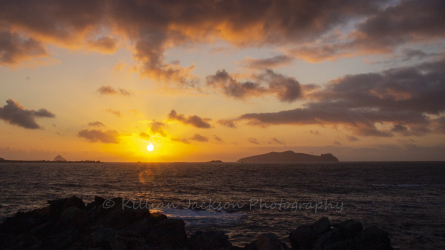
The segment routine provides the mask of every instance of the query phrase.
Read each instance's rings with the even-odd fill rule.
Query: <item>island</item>
[[[55,157],[53,161],[62,162],[66,162],[67,160],[60,155],[59,155]]]
[[[209,161],[209,163],[222,163],[222,161],[220,160],[213,160]]]
[[[281,163],[304,162],[340,162],[336,157],[329,153],[325,154],[321,154],[320,156],[313,155],[302,153],[296,153],[292,151],[287,151],[283,152],[272,152],[260,155],[252,156],[240,159],[236,162],[251,163]]]

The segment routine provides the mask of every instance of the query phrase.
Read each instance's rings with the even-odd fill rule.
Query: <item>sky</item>
[[[0,0],[0,157],[12,160],[51,160],[59,154],[68,160],[96,160],[112,162],[192,162],[216,160],[233,161],[252,155],[290,150],[311,154],[333,153],[340,161],[445,161],[445,9],[445,2],[440,0],[389,1],[385,0],[310,0],[276,1],[195,0],[189,1],[97,0],[60,1],[52,0]],[[154,150],[146,150],[151,143]]]

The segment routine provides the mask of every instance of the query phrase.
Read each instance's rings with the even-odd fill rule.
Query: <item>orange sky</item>
[[[51,160],[59,154],[70,160],[132,161],[234,161],[249,155],[288,150],[312,154],[331,153],[343,161],[398,160],[445,160],[445,56],[444,3],[440,1],[270,1],[247,2],[239,1],[118,1],[113,0],[65,2],[29,1],[3,1],[0,6],[0,157],[7,159]],[[146,148],[151,142],[155,149],[149,152]]]

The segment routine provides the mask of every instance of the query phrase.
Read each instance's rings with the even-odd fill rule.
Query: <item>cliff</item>
[[[272,163],[295,162],[340,162],[336,157],[329,153],[325,154],[321,154],[321,156],[312,155],[308,154],[300,153],[296,153],[292,151],[286,151],[284,152],[272,152],[265,154],[247,157],[239,160],[236,162],[257,163]]]

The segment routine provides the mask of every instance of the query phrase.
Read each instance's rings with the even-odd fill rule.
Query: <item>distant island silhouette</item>
[[[59,155],[55,157],[53,161],[64,162],[68,161],[60,155]]]
[[[210,163],[222,163],[222,160],[212,160],[210,161],[208,162]]]
[[[284,152],[272,152],[264,154],[247,157],[239,159],[237,162],[254,163],[267,163],[300,162],[340,162],[336,157],[329,153],[325,154],[321,154],[321,156],[312,155],[308,154],[300,153],[296,153],[292,151],[286,151]]]

